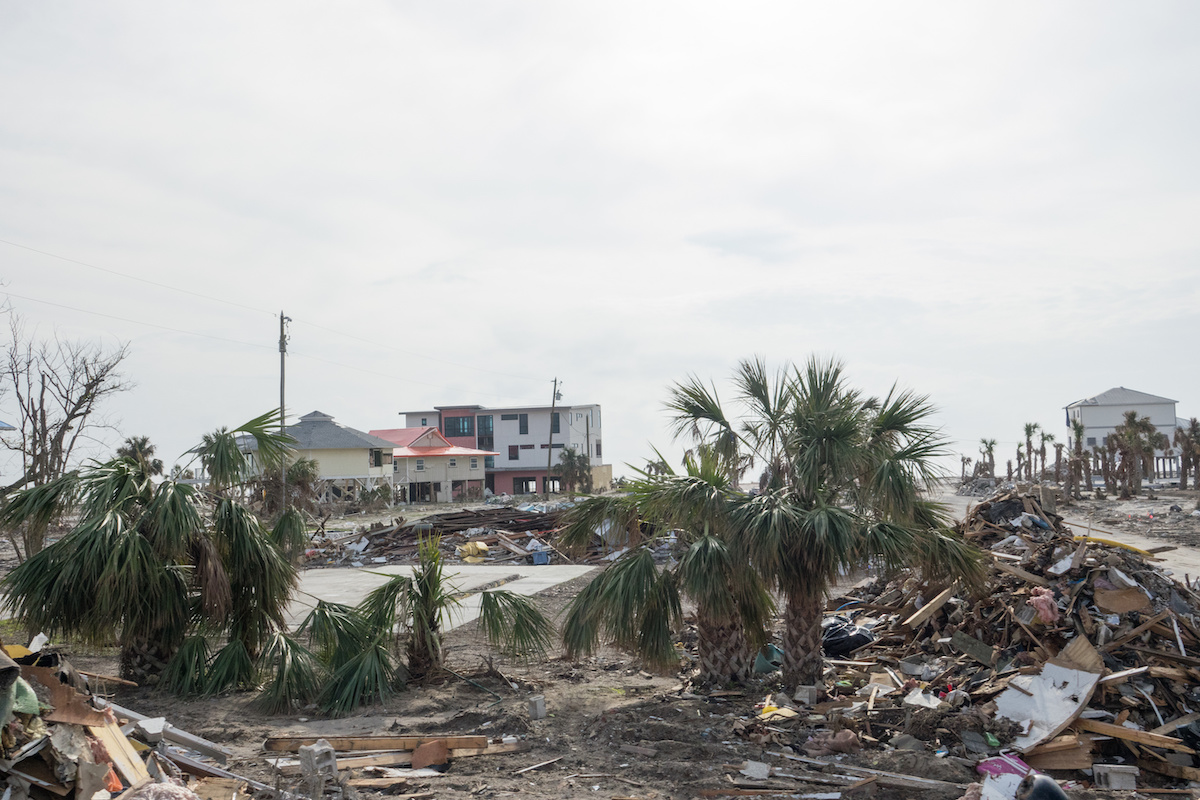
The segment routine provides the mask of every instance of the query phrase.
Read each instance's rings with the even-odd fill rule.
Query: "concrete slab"
[[[286,615],[288,627],[295,629],[320,599],[355,606],[371,591],[398,574],[412,575],[412,565],[380,565],[372,568],[330,568],[310,570],[301,573],[300,584]],[[506,581],[502,588],[519,595],[530,596],[593,571],[597,567],[585,565],[456,565],[446,567],[447,581],[460,592],[470,592],[500,581]],[[474,591],[452,610],[446,630],[456,628],[477,618],[481,601],[478,592]]]

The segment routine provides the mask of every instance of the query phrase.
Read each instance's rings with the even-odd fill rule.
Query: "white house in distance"
[[[402,500],[421,502],[442,502],[466,499],[482,499],[485,482],[485,460],[495,456],[496,452],[458,446],[451,443],[434,427],[371,430],[369,434],[393,443],[393,481]]]
[[[498,454],[485,460],[487,488],[495,493],[528,494],[549,491],[559,491],[559,477],[547,474],[547,465],[558,465],[560,449],[569,448],[588,455],[595,487],[605,486],[612,480],[612,467],[603,463],[601,407],[597,404],[547,406],[525,406],[496,408],[477,405],[437,406],[433,410],[401,412],[407,428],[435,427],[454,445],[492,451]]]
[[[1094,447],[1105,447],[1107,440],[1123,422],[1126,411],[1134,411],[1138,417],[1147,417],[1157,430],[1171,440],[1176,426],[1185,423],[1176,417],[1176,400],[1121,387],[1115,387],[1095,396],[1077,401],[1066,406],[1067,424],[1070,433],[1073,420],[1079,419],[1084,427],[1084,450],[1089,451]],[[1178,477],[1179,458],[1172,449],[1155,451],[1155,477],[1165,478]]]

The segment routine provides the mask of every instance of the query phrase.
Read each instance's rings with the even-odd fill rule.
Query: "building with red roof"
[[[443,502],[482,498],[486,471],[485,467],[486,459],[496,456],[496,452],[451,443],[437,427],[422,427],[372,430],[369,435],[392,443],[393,483],[401,499],[413,502]]]

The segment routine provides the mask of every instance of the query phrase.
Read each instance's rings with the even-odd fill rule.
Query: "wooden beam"
[[[1133,640],[1157,623],[1171,615],[1169,610],[1160,613],[1135,628],[1125,635],[1102,646],[1100,650],[1104,652],[1109,652]]]
[[[1160,747],[1194,755],[1196,751],[1186,745],[1181,741],[1172,737],[1128,728],[1123,726],[1086,719],[1077,719],[1072,725],[1077,729],[1124,740],[1152,747]]]
[[[993,566],[1000,571],[1013,575],[1035,585],[1044,587],[1049,586],[1049,581],[1042,577],[1000,560],[993,560]]]
[[[903,625],[910,628],[915,628],[927,621],[939,610],[943,607],[953,594],[955,586],[953,584],[947,588],[932,599],[914,614],[904,621]]]
[[[1171,733],[1177,729],[1200,719],[1200,712],[1195,712],[1182,716],[1150,731],[1150,733],[1159,734],[1167,734]]]
[[[449,748],[484,748],[488,746],[488,736],[379,736],[280,736],[267,738],[263,744],[263,750],[270,752],[297,752],[301,746],[309,746],[315,744],[318,738],[323,739],[336,751],[405,750],[413,750],[424,744],[443,739]]]

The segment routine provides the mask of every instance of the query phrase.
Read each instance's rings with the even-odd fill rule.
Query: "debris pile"
[[[988,778],[991,783],[1019,782],[1027,770],[1086,770],[1095,782],[1145,780],[1146,773],[1200,782],[1200,771],[1193,759],[1200,746],[1200,597],[1155,564],[1156,555],[1109,540],[1074,535],[1058,515],[1045,511],[1034,496],[1002,493],[975,506],[960,525],[960,533],[990,554],[990,580],[982,597],[973,597],[953,584],[923,584],[908,575],[893,580],[869,579],[830,603],[842,620],[871,630],[871,639],[827,662],[825,692],[830,699],[806,709],[853,731],[866,742],[979,760],[981,773],[998,757],[1022,765]]]
[[[546,541],[561,525],[562,508],[546,511],[531,508],[495,508],[469,509],[428,516],[407,523],[400,517],[391,524],[377,524],[364,531],[316,543],[305,553],[307,566],[363,565],[415,561],[421,537],[438,536],[446,550],[462,557],[464,547],[471,543],[486,545],[488,549],[467,548],[466,559],[479,559],[468,563],[495,563],[530,557],[533,553],[552,549]]]
[[[237,793],[262,792],[278,795],[271,787],[230,773],[221,767],[229,752],[220,746],[172,727],[164,718],[148,718],[92,695],[88,683],[129,683],[118,678],[82,674],[56,654],[8,645],[0,655],[0,724],[0,774],[7,783],[6,799],[74,796],[99,800],[120,795],[127,800],[233,800]]]

